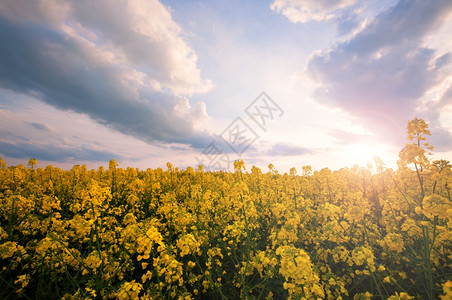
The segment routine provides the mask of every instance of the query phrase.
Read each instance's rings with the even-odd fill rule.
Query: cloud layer
[[[378,135],[381,140],[392,142],[404,140],[406,121],[419,113],[419,108],[423,103],[423,96],[430,90],[445,82],[451,75],[445,68],[450,64],[451,52],[439,55],[435,50],[423,45],[424,39],[435,32],[452,13],[452,2],[447,0],[429,1],[403,1],[381,13],[361,31],[348,41],[339,44],[331,49],[320,51],[314,54],[309,61],[306,71],[320,86],[314,95],[315,100],[331,107],[338,107],[351,114],[368,128]]]
[[[0,38],[3,44],[0,48],[0,87],[20,93],[26,93],[58,108],[86,114],[100,123],[149,142],[159,141],[168,142],[198,143],[206,138],[198,129],[199,125],[208,119],[204,103],[200,102],[192,106],[185,96],[208,91],[212,86],[211,81],[202,79],[196,64],[197,56],[183,39],[181,28],[173,21],[167,8],[157,1],[131,0],[118,1],[113,5],[107,1],[25,1],[8,0],[0,2]]]
[[[106,162],[113,158],[120,159],[122,158],[118,155],[107,151],[102,151],[94,149],[86,145],[82,145],[79,147],[63,147],[59,145],[51,144],[40,144],[24,142],[17,142],[13,143],[0,141],[0,145],[1,153],[11,158],[36,158],[39,162],[39,160],[63,162],[82,161],[104,161]]]

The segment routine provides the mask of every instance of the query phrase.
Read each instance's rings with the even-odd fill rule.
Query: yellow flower
[[[193,268],[196,264],[192,261],[190,261],[186,264],[191,268]]]
[[[86,287],[85,289],[92,297],[96,297],[96,291],[90,288]]]
[[[406,300],[415,299],[413,298],[415,297],[411,296],[405,292],[401,292],[400,294],[397,292],[394,293],[396,294],[391,296],[387,299],[390,300]]]
[[[371,300],[373,295],[371,293],[367,292],[365,293],[359,293],[354,295],[353,300]]]
[[[439,296],[441,300],[451,300],[452,298],[452,281],[450,280],[449,280],[443,284],[443,289],[444,295],[441,295]]]
[[[16,280],[14,281],[14,285],[20,284],[20,288],[16,290],[16,293],[21,293],[25,287],[29,284],[31,277],[29,274],[26,274],[18,276]]]

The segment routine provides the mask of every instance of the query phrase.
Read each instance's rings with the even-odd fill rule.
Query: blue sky
[[[233,160],[243,158],[247,166],[255,165],[265,170],[270,162],[280,171],[309,164],[315,169],[350,167],[356,164],[365,165],[378,154],[389,167],[396,167],[397,153],[406,141],[405,125],[413,117],[425,118],[432,132],[431,143],[436,146],[434,158],[452,159],[452,41],[446,33],[452,31],[452,2],[448,0],[378,1],[337,0],[205,1],[148,0],[92,1],[39,0],[35,1],[0,0],[0,155],[9,165],[24,164],[33,156],[41,167],[51,164],[63,168],[85,163],[90,169],[105,164],[113,157],[123,166],[146,168],[164,167],[168,160],[178,167],[197,166],[201,160],[208,167],[227,169]]]

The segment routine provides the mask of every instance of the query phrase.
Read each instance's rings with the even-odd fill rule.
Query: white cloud
[[[421,105],[424,94],[436,86],[443,84],[451,75],[448,71],[448,53],[438,56],[436,50],[423,45],[423,37],[432,35],[452,13],[452,2],[446,0],[440,1],[419,1],[401,1],[395,6],[381,13],[361,31],[351,39],[339,44],[333,48],[313,54],[307,67],[307,72],[320,86],[314,96],[316,100],[328,106],[340,108],[350,113],[383,140],[390,142],[404,141],[406,121],[417,114],[416,108]]]
[[[83,39],[92,42],[99,54],[117,58],[116,62],[131,64],[134,68],[144,71],[148,76],[147,80],[162,89],[168,89],[177,94],[190,94],[209,91],[212,87],[212,83],[208,80],[203,80],[197,67],[197,57],[194,51],[181,37],[182,30],[180,26],[172,20],[171,14],[165,6],[157,0],[119,0],[113,4],[108,0],[90,1],[69,1],[41,0],[32,2],[19,0],[7,0],[0,3],[0,11],[9,18],[26,20],[40,24],[50,25],[56,30],[60,29],[66,33],[72,38],[78,38],[80,43]]]
[[[123,0],[112,3],[106,0],[92,1],[64,1],[42,0],[37,1],[8,0],[0,2],[0,34],[3,42],[9,45],[0,49],[0,87],[24,94],[32,93],[39,99],[58,108],[86,114],[98,122],[146,141],[181,142],[195,145],[204,135],[198,131],[199,125],[208,120],[204,103],[197,103],[192,107],[185,96],[208,91],[213,87],[211,81],[202,79],[194,50],[183,40],[181,27],[174,22],[168,9],[157,0]]]
[[[336,17],[338,12],[342,9],[355,5],[358,0],[276,0],[270,5],[271,9],[283,14],[285,16],[293,23],[305,23],[312,20],[319,21],[330,19]]]

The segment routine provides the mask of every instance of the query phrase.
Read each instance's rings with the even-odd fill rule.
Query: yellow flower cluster
[[[374,264],[375,257],[372,251],[369,247],[363,246],[356,248],[352,251],[352,260],[356,266],[360,266],[365,265],[370,271],[374,272],[375,270],[375,262]]]
[[[281,246],[276,250],[276,254],[281,257],[281,266],[279,273],[284,277],[285,281],[283,285],[285,289],[289,291],[289,299],[296,298],[310,299],[318,297],[323,298],[325,293],[319,283],[319,276],[313,271],[311,261],[309,255],[304,250],[296,248],[292,246]]]
[[[441,300],[451,300],[452,298],[452,280],[449,280],[443,284],[443,288],[444,294],[439,296]]]
[[[195,253],[199,255],[201,255],[200,248],[201,244],[197,241],[193,234],[189,233],[188,233],[179,238],[179,239],[176,243],[177,246],[180,250],[180,256],[183,257],[189,254],[191,254]]]
[[[116,295],[117,299],[122,300],[126,300],[139,299],[139,295],[142,289],[143,288],[141,284],[136,282],[133,280],[130,282],[125,282],[119,289]]]

